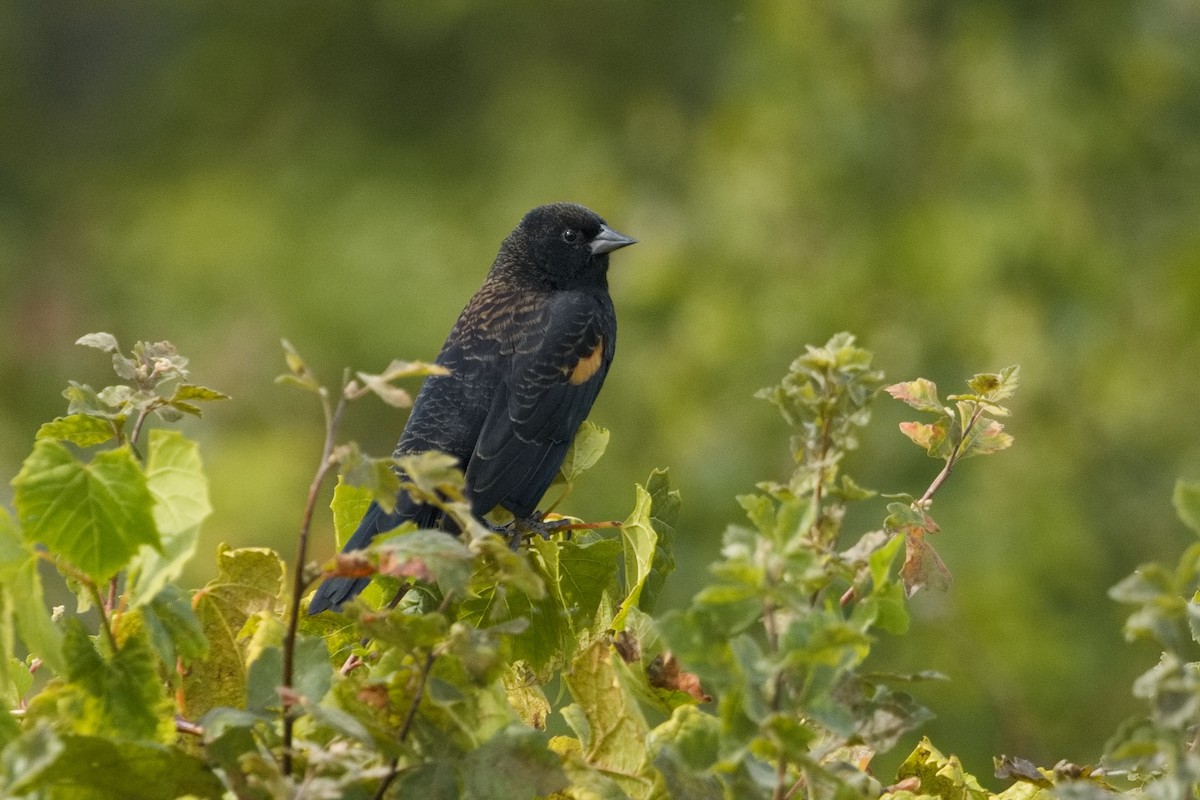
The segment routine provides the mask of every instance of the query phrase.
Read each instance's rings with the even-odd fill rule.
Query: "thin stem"
[[[109,616],[99,589],[95,582],[89,579],[86,579],[82,581],[87,588],[97,608],[97,611],[100,618],[100,629],[111,649],[114,656],[118,651],[118,646],[111,628]]]
[[[427,654],[419,675],[419,680],[415,695],[397,737],[399,742],[403,743],[412,729],[419,706],[424,694],[426,684],[434,662],[437,656],[435,650],[431,649]],[[399,757],[392,759],[389,771],[382,781],[379,788],[374,796],[374,800],[382,800],[389,786],[398,774]]]
[[[333,455],[336,442],[336,435],[347,401],[344,389],[349,377],[348,369],[343,376],[343,389],[336,407],[331,407],[327,390],[323,386],[319,394],[326,423],[326,433],[319,466],[310,485],[299,532],[288,618],[288,626],[284,641],[281,685],[284,698],[290,697],[294,678],[294,657],[300,611],[300,602],[307,584],[304,573],[307,556],[307,545],[316,503],[321,489],[328,475],[338,464]],[[283,728],[281,769],[285,775],[291,775],[293,766],[292,749],[294,721],[289,702],[284,699],[282,717]]]
[[[820,448],[817,461],[818,466],[813,491],[812,503],[815,515],[811,534],[814,541],[819,540],[821,516],[821,506],[823,490],[823,484],[825,477],[825,463],[831,444],[830,430],[832,422],[832,416],[825,416],[822,425],[820,440]]]
[[[138,441],[141,430],[148,416],[156,405],[150,404],[140,410],[131,433],[128,440],[130,448],[139,461],[144,461],[144,460],[138,448]]]
[[[983,409],[982,405],[976,404],[971,416],[952,452],[947,458],[946,463],[943,468],[931,483],[916,504],[917,508],[925,508],[935,494],[949,477],[957,461],[961,455],[963,443],[967,441],[969,434],[982,415]]]

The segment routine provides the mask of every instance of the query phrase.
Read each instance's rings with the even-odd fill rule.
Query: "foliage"
[[[326,413],[325,445],[303,513],[292,579],[279,556],[266,548],[219,548],[217,577],[190,595],[175,584],[210,507],[197,447],[175,430],[150,430],[145,460],[139,454],[141,425],[152,413],[168,422],[224,395],[186,383],[185,362],[170,345],[139,343],[126,358],[112,337],[96,333],[79,341],[112,353],[121,384],[96,392],[72,382],[69,415],[44,426],[14,483],[16,517],[0,508],[0,659],[0,793],[11,798],[461,798],[989,798],[1101,797],[1120,778],[1131,796],[1182,797],[1200,778],[1193,741],[1200,715],[1200,666],[1184,659],[1200,631],[1200,544],[1193,547],[1175,573],[1148,566],[1114,589],[1114,598],[1141,606],[1126,625],[1130,638],[1150,638],[1165,649],[1163,660],[1134,686],[1152,712],[1119,733],[1105,769],[1062,764],[1045,771],[1017,757],[997,759],[997,775],[1014,783],[1000,795],[989,794],[958,762],[923,739],[885,787],[869,766],[932,716],[903,687],[943,677],[932,670],[901,675],[867,665],[876,636],[909,631],[908,598],[923,587],[945,584],[949,573],[926,539],[937,531],[929,505],[960,460],[1006,449],[1013,442],[998,422],[1018,384],[1016,367],[976,376],[944,406],[929,380],[893,384],[886,391],[934,420],[899,427],[944,466],[921,497],[893,495],[883,527],[843,538],[847,506],[875,497],[843,471],[884,380],[852,336],[840,334],[798,358],[779,386],[762,391],[792,428],[793,474],[739,498],[749,524],[729,526],[712,577],[684,609],[655,616],[655,605],[673,569],[680,497],[663,469],[635,488],[634,507],[624,522],[589,524],[574,518],[519,550],[470,515],[454,461],[438,453],[378,459],[336,439],[346,403],[370,392],[402,406],[409,398],[394,382],[440,369],[424,363],[395,363],[379,375],[345,375],[337,401],[289,344],[285,380],[315,395]],[[403,491],[442,508],[463,530],[459,537],[406,525],[320,568],[306,562],[306,545],[320,485],[340,473],[331,512],[343,534],[370,501]],[[302,615],[302,597],[319,574],[371,575],[372,587],[338,614]],[[560,475],[563,497],[605,450],[609,432],[590,424],[582,429]],[[80,596],[77,613],[45,608],[38,561],[51,562]],[[1200,515],[1200,486],[1180,484],[1175,498],[1181,518],[1195,529]],[[80,614],[89,608],[100,616],[93,635]]]
[[[60,343],[105,325],[124,342],[177,330],[207,382],[238,398],[186,433],[202,440],[216,506],[183,579],[196,586],[211,578],[217,542],[293,551],[296,488],[311,478],[306,398],[266,386],[284,331],[314,363],[382,368],[396,354],[430,358],[519,214],[543,200],[580,199],[644,242],[610,276],[622,327],[617,360],[593,416],[615,431],[612,444],[570,506],[588,518],[625,515],[630,479],[669,459],[688,539],[663,602],[683,603],[737,512],[732,495],[787,470],[762,455],[779,451],[774,411],[746,397],[778,376],[800,347],[846,327],[858,333],[897,380],[921,374],[948,388],[981,367],[1023,364],[1017,448],[983,469],[972,466],[938,502],[937,521],[967,534],[935,543],[967,588],[913,606],[932,621],[885,647],[906,664],[955,663],[955,684],[931,688],[951,704],[932,730],[956,730],[956,753],[980,770],[997,738],[1039,754],[1088,753],[1134,704],[1124,690],[1140,656],[1112,642],[1116,612],[1101,597],[1136,562],[1171,559],[1184,537],[1165,504],[1177,473],[1199,474],[1200,451],[1174,421],[1195,402],[1200,342],[1200,18],[1194,3],[1172,1],[796,3],[792,0],[575,3],[0,3],[0,387],[0,475],[15,475],[67,376],[99,387],[98,367]],[[856,478],[883,489],[913,491],[930,477],[903,437],[885,434],[900,404],[885,403]],[[399,430],[395,413],[380,403],[361,403],[343,429],[372,453],[387,453]],[[1031,687],[1017,699],[994,676]],[[1058,612],[1044,626],[1027,624],[1047,607]]]

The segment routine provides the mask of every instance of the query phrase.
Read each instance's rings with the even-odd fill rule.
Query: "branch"
[[[338,466],[333,454],[337,431],[347,403],[345,388],[349,380],[349,369],[343,373],[343,389],[336,407],[331,407],[327,390],[322,386],[319,392],[326,425],[326,434],[319,466],[310,485],[299,533],[288,616],[288,626],[284,641],[281,686],[285,698],[291,693],[294,677],[294,658],[300,610],[300,602],[307,584],[304,573],[307,556],[307,545],[316,503],[321,489],[330,471]],[[285,699],[282,711],[283,717],[282,756],[281,767],[284,775],[292,775],[292,748],[294,721],[289,702]]]

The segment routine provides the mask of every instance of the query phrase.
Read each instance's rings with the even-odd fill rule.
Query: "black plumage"
[[[607,284],[609,253],[636,241],[612,230],[597,214],[579,205],[562,203],[538,207],[529,212],[503,243],[485,281],[458,318],[436,361],[451,372],[425,380],[394,453],[398,455],[439,449],[458,458],[466,476],[466,494],[474,514],[480,517],[500,505],[518,520],[529,520],[558,470],[577,429],[586,418],[608,372],[615,349],[616,319]],[[392,514],[372,503],[344,550],[362,549],[378,534],[411,519],[424,528],[439,525],[437,509],[416,503],[403,491]],[[310,614],[337,607],[363,590],[369,579],[333,577],[322,582],[309,605]]]

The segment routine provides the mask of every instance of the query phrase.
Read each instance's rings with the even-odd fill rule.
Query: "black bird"
[[[558,203],[531,209],[503,242],[486,279],[460,315],[436,360],[450,374],[429,377],[420,391],[394,453],[398,455],[439,449],[458,458],[465,473],[466,495],[477,517],[500,505],[520,521],[537,523],[536,506],[558,471],[579,425],[585,420],[607,374],[615,349],[616,319],[607,284],[608,253],[636,242],[608,227],[597,214],[577,204]],[[440,524],[437,508],[416,503],[402,491],[393,514],[372,503],[344,550],[363,549],[377,535],[411,519],[424,528]],[[321,583],[307,609],[310,614],[337,607],[363,590],[370,578],[331,577]]]

